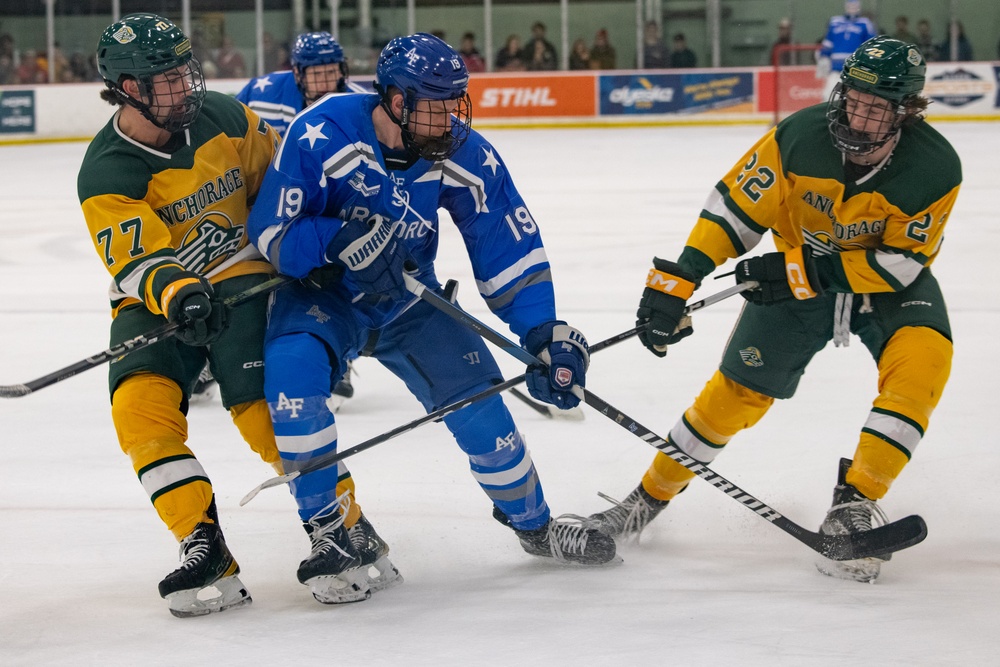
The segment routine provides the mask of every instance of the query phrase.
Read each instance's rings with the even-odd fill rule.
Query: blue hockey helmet
[[[466,65],[459,54],[444,41],[429,33],[417,33],[413,35],[394,38],[385,46],[377,62],[374,86],[380,96],[382,106],[403,131],[403,141],[407,149],[425,159],[436,160],[444,159],[453,155],[467,138],[471,129],[471,103],[467,92],[469,75]],[[417,127],[410,122],[419,100],[444,101],[457,100],[457,105],[450,113],[450,131],[438,136],[429,126]],[[395,90],[403,96],[402,113],[397,117],[390,107]]]
[[[332,92],[347,92],[348,66],[343,49],[328,31],[301,33],[295,40],[290,55],[290,60],[297,85],[302,93],[307,105],[326,94]],[[339,65],[340,74],[329,74],[329,68],[319,68],[316,75],[307,77],[306,68],[323,66],[331,64]]]

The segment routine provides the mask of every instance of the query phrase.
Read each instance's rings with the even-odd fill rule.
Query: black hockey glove
[[[532,329],[524,339],[525,348],[548,366],[533,365],[528,368],[526,382],[530,394],[536,399],[555,406],[560,409],[567,410],[577,406],[581,399],[572,391],[574,386],[585,387],[585,377],[589,362],[589,346],[583,334],[563,321],[556,320],[541,325]]]
[[[735,273],[737,283],[752,281],[758,282],[760,287],[740,293],[744,298],[757,305],[769,305],[794,298],[798,300],[809,299],[823,294],[823,289],[816,264],[810,246],[802,246],[783,252],[774,252],[743,260],[737,263]]]
[[[343,263],[347,270],[347,275],[361,292],[371,295],[388,297],[395,301],[405,300],[409,295],[403,279],[404,267],[410,258],[402,240],[395,235],[395,225],[389,219],[382,219],[381,223],[370,228],[367,224],[359,220],[348,221],[329,244],[326,251],[326,261]]]
[[[183,271],[178,273],[163,291],[161,299],[166,301],[166,314],[168,321],[180,325],[175,337],[183,343],[192,346],[205,346],[217,339],[227,326],[227,313],[225,304],[215,297],[213,288],[208,281],[197,273]]]
[[[676,343],[694,332],[689,318],[685,318],[684,311],[687,300],[692,295],[696,285],[694,277],[685,271],[676,263],[654,257],[653,267],[649,272],[637,313],[636,326],[647,326],[639,334],[640,341],[652,352],[659,357],[666,356],[668,345]]]

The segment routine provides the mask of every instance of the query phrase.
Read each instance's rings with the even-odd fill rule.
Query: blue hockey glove
[[[525,348],[549,366],[532,365],[528,368],[526,382],[530,394],[536,399],[564,410],[571,409],[579,404],[580,398],[572,392],[574,386],[585,387],[585,377],[589,362],[589,347],[583,333],[563,322],[557,320],[540,325],[531,330],[525,338]]]
[[[759,288],[742,292],[744,298],[757,305],[769,305],[794,298],[798,300],[809,299],[823,294],[823,289],[816,264],[810,246],[802,246],[783,252],[774,252],[743,260],[737,263],[735,273],[737,283],[752,281],[759,283]]]
[[[183,343],[193,346],[205,346],[216,340],[226,327],[228,322],[226,307],[215,295],[211,284],[199,274],[187,271],[181,271],[176,274],[174,278],[162,291],[161,298],[168,321],[180,325],[175,337]]]
[[[339,261],[347,268],[348,274],[358,288],[367,294],[388,297],[397,301],[405,300],[409,295],[403,279],[404,266],[410,258],[402,242],[394,233],[395,226],[390,220],[382,218],[381,223],[370,228],[363,221],[355,220],[347,222],[326,248],[326,258],[328,262]]]
[[[666,356],[668,345],[676,343],[694,332],[689,319],[684,320],[684,309],[696,286],[695,278],[685,271],[676,263],[654,257],[653,268],[649,271],[646,283],[637,312],[636,326],[647,325],[639,334],[639,338],[643,345],[657,356],[662,357]]]

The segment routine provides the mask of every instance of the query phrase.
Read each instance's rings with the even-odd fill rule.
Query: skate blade
[[[381,591],[402,583],[404,580],[398,570],[389,560],[386,556],[383,556],[365,570],[366,577],[369,589],[373,593]]]
[[[252,604],[252,598],[245,587],[236,575],[217,580],[214,584],[201,589],[191,589],[174,592],[166,596],[171,614],[180,618],[185,618],[205,615],[215,613]]]
[[[880,574],[882,559],[870,558],[843,561],[837,561],[826,559],[818,560],[815,564],[818,571],[828,576],[839,579],[864,583],[875,583]]]
[[[345,604],[364,601],[371,597],[371,590],[369,586],[367,574],[361,568],[343,572],[338,575],[322,576],[313,577],[304,583],[310,588],[314,599],[323,604]]]

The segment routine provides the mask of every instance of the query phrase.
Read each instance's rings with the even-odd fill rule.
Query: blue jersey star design
[[[483,149],[486,155],[485,159],[482,166],[486,167],[490,167],[493,175],[496,176],[497,168],[500,163],[496,158],[493,152],[490,148],[484,147]]]
[[[269,79],[270,78],[266,76],[258,79],[254,82],[253,88],[262,92],[264,92],[268,86],[274,85]]]
[[[308,140],[310,144],[308,148],[313,149],[317,141],[321,140],[326,140],[330,138],[322,133],[322,129],[326,122],[321,122],[317,125],[312,125],[306,122],[306,130],[300,137],[299,141]]]

